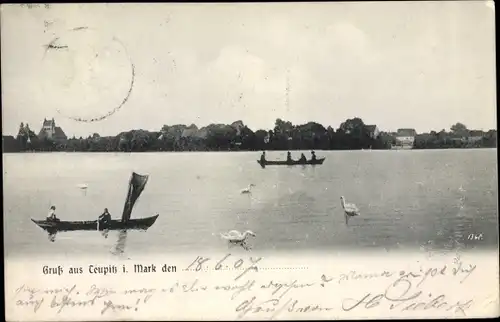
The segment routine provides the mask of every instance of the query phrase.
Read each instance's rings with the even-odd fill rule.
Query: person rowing
[[[47,221],[59,221],[55,213],[56,209],[55,205],[50,207],[46,220],[47,218]]]
[[[265,155],[265,151],[263,151],[261,156],[260,161],[261,163],[265,163],[266,162]]]
[[[311,161],[316,161],[317,159],[315,153],[315,151],[311,151],[311,156],[312,154],[311,159]]]
[[[111,221],[111,216],[107,208],[105,208],[103,214],[100,215],[98,220],[99,222],[99,226],[103,227],[101,228],[105,230]]]
[[[306,163],[306,161],[307,161],[305,156],[302,152],[300,159],[299,158],[300,163]]]

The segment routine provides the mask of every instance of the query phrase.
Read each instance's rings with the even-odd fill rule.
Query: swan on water
[[[255,233],[249,230],[246,231],[242,233],[236,230],[233,230],[226,233],[220,233],[221,238],[227,240],[230,244],[231,245],[238,245],[242,246],[245,250],[249,250],[248,244],[247,246],[246,242],[249,236],[255,237],[256,235]]]
[[[250,185],[246,188],[241,190],[241,194],[247,194],[251,193],[251,188],[255,186],[254,184],[248,184]]]
[[[355,204],[350,203],[346,203],[345,200],[344,196],[341,196],[341,204],[344,210],[344,213],[346,225],[348,224],[349,217],[359,216],[360,215],[359,210]]]
[[[78,188],[82,191],[83,191],[84,195],[88,194],[87,193],[87,191],[88,185],[84,183],[80,183],[82,184],[78,184],[77,187]]]

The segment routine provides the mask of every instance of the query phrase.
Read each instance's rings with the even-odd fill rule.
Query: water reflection
[[[57,232],[50,232],[49,231],[48,236],[49,241],[54,242],[55,242],[56,238],[56,236]]]
[[[121,255],[125,253],[125,249],[127,237],[127,230],[120,230],[118,234],[118,237],[116,242],[112,248],[111,253],[114,255]],[[56,241],[56,237],[58,233],[57,231],[48,231],[48,239],[51,243]],[[103,236],[106,240],[109,236],[109,230],[105,229],[105,230],[100,231],[102,237]]]
[[[115,246],[112,251],[111,251],[113,255],[122,255],[125,253],[125,249],[127,237],[127,230],[121,230],[118,235],[118,238],[116,243]]]
[[[450,219],[443,223],[440,228],[440,233],[434,239],[435,243],[439,246],[440,245],[445,249],[449,250],[452,249],[462,249],[471,247],[476,245],[471,243],[467,240],[467,236],[472,229],[473,225],[473,218],[469,218],[464,216],[457,216],[456,218]]]

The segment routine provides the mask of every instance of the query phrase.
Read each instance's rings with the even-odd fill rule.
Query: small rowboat
[[[159,215],[148,217],[135,219],[131,219],[131,213],[134,206],[145,187],[148,180],[148,175],[140,175],[133,172],[130,179],[128,191],[121,219],[119,220],[110,220],[105,223],[101,223],[97,220],[85,221],[62,221],[58,219],[54,220],[40,220],[30,219],[38,226],[50,234],[55,234],[60,231],[80,231],[113,230],[125,230],[129,229],[142,230],[146,230],[154,224]]]
[[[259,160],[257,160],[257,164],[258,163],[263,167],[267,166],[268,165],[284,165],[288,166],[299,165],[320,165],[324,163],[325,158],[319,158],[315,160],[298,161],[300,160],[284,161],[267,161],[267,160],[263,163]]]
[[[37,220],[31,219],[34,223],[44,230],[51,233],[66,231],[96,231],[98,228],[98,220],[88,221],[57,221]],[[112,220],[106,225],[105,229],[110,230],[121,230],[125,229],[142,230],[146,230],[154,224],[159,215],[155,215],[155,216],[137,219],[130,219],[124,222],[120,220]],[[100,226],[98,230],[104,230]]]

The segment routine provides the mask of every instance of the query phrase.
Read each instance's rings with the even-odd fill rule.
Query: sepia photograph
[[[6,320],[34,321],[191,319],[351,319],[409,317],[487,317],[499,315],[497,128],[494,2],[490,1],[366,2],[285,3],[1,4],[3,202]]]

